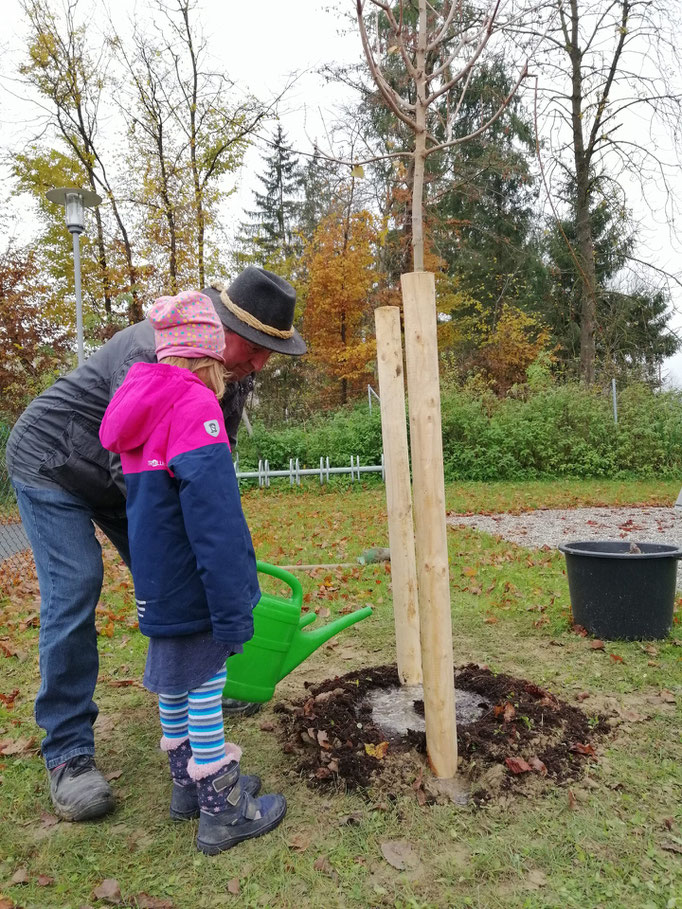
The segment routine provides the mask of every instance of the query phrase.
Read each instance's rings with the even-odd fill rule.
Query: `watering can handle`
[[[301,608],[303,592],[301,583],[294,575],[278,567],[262,561],[257,561],[256,564],[258,571],[276,578],[284,582],[291,590],[291,602]]]

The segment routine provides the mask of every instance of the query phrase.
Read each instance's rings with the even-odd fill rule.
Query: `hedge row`
[[[445,390],[442,397],[442,421],[445,476],[451,480],[513,480],[563,476],[592,477],[627,475],[682,476],[682,391],[655,392],[643,385],[631,385],[618,394],[618,426],[614,424],[611,396],[573,383],[541,389],[523,400],[512,397],[502,400],[463,389]],[[359,456],[362,464],[378,464],[382,448],[380,414],[376,406],[370,415],[366,404],[297,426],[269,432],[256,424],[252,438],[242,429],[239,440],[240,468],[254,470],[260,458],[268,460],[272,469],[288,469],[290,458],[299,458],[301,466],[319,467],[320,457],[329,457],[332,466],[346,466],[352,455]]]

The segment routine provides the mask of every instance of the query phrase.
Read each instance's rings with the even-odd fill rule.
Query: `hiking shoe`
[[[257,713],[261,708],[263,704],[242,701],[229,698],[222,698],[223,714],[228,717],[251,716]]]
[[[114,807],[114,796],[108,782],[96,767],[93,755],[84,754],[73,757],[57,767],[49,771],[51,797],[57,815],[66,821],[83,821],[100,817],[112,811]]]

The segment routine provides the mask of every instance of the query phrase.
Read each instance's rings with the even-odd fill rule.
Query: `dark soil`
[[[541,778],[557,783],[579,778],[591,760],[596,760],[595,741],[610,729],[604,716],[589,716],[530,681],[492,672],[488,668],[471,664],[455,669],[455,687],[477,694],[490,705],[477,720],[457,727],[460,768],[473,788],[477,802],[485,801],[495,790],[516,788],[521,780]],[[417,791],[421,786],[426,740],[423,732],[410,731],[404,736],[387,733],[373,719],[367,696],[372,689],[396,687],[399,683],[396,666],[382,666],[355,672],[317,684],[307,684],[309,695],[304,701],[274,706],[281,715],[286,752],[297,756],[297,770],[312,786],[395,790],[408,785]],[[415,703],[415,708],[423,710],[423,704]]]

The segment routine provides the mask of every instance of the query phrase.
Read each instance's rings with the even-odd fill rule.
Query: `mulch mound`
[[[595,741],[610,730],[606,716],[590,716],[528,680],[491,672],[487,667],[471,664],[455,669],[455,687],[480,695],[488,705],[478,720],[457,726],[461,770],[467,778],[478,803],[492,797],[493,790],[510,790],[522,780],[542,778],[557,783],[580,778],[589,762],[596,759]],[[403,786],[415,787],[415,776],[421,784],[426,742],[425,733],[411,730],[404,736],[387,733],[373,718],[367,695],[374,689],[399,686],[397,667],[388,665],[366,669],[315,684],[306,684],[310,694],[301,702],[276,704],[274,710],[280,713],[285,752],[296,756],[298,773],[312,786],[362,789],[387,788],[394,792]],[[424,706],[415,701],[416,711]]]

